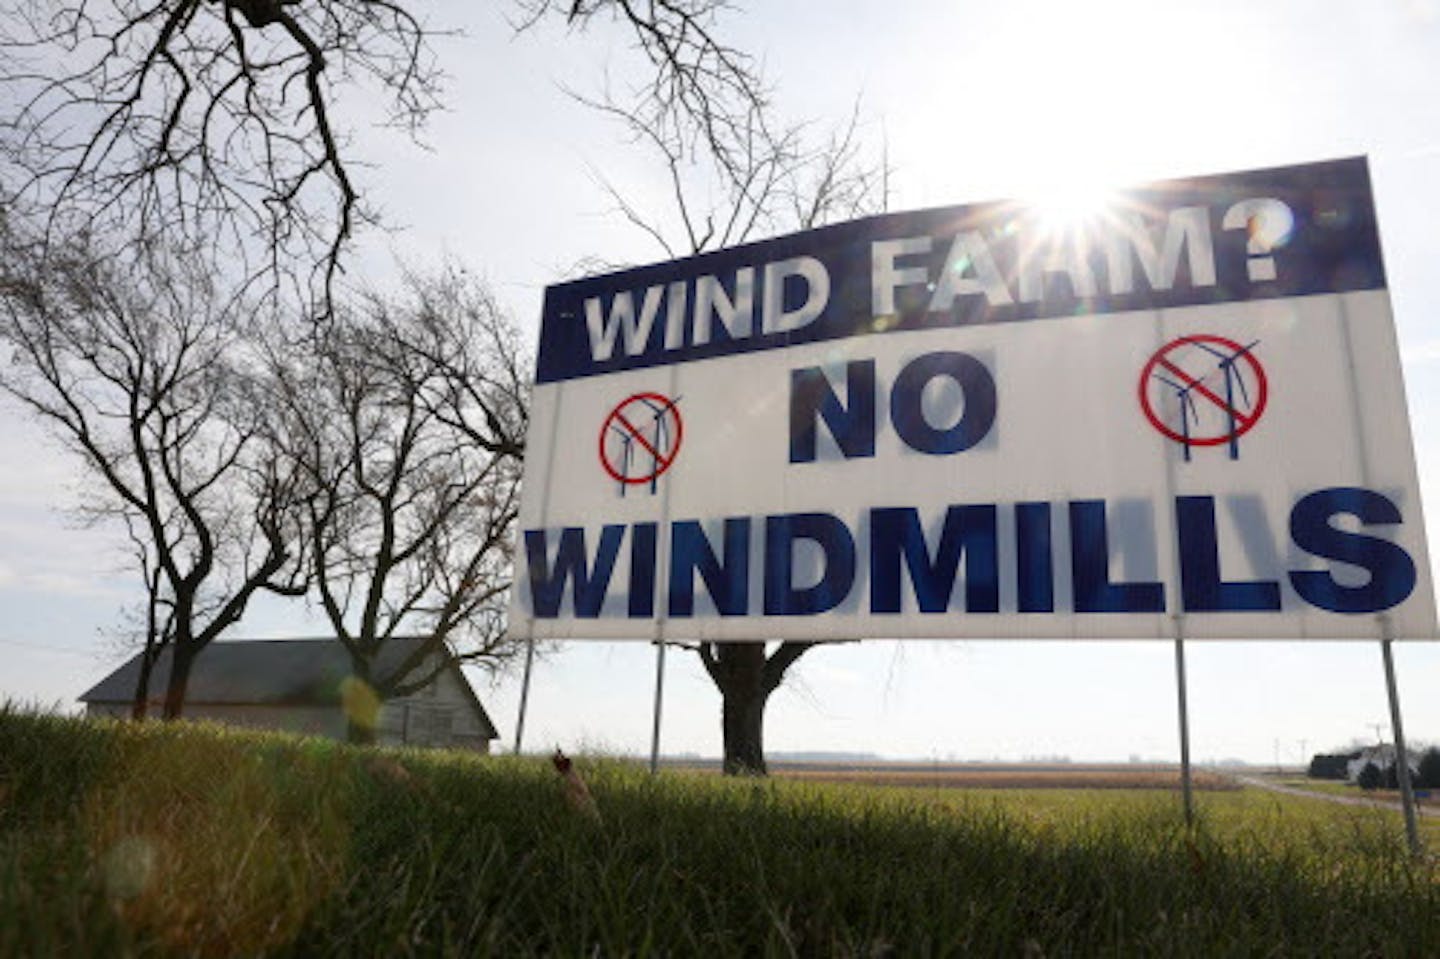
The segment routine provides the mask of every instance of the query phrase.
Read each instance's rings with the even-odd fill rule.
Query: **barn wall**
[[[429,687],[410,696],[390,700],[382,707],[379,733],[381,742],[390,745],[436,746],[468,749],[484,753],[489,752],[489,740],[484,737],[485,730],[471,705],[470,697],[453,673],[445,671]]]

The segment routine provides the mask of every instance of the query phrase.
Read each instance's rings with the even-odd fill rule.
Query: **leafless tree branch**
[[[0,183],[6,208],[28,210],[44,223],[48,240],[82,224],[117,241],[117,250],[162,239],[230,260],[240,256],[242,273],[272,297],[288,286],[306,292],[308,305],[328,307],[347,244],[357,223],[373,218],[351,173],[355,163],[347,133],[336,121],[336,103],[346,86],[379,91],[387,122],[413,134],[438,106],[442,75],[428,46],[436,33],[405,4],[380,0],[87,0],[7,0],[0,8],[0,100],[13,105],[0,113]]]
[[[386,124],[415,137],[442,102],[444,75],[433,52],[432,41],[449,31],[434,27],[412,0],[0,0],[0,177],[0,205],[43,223],[46,240],[84,228],[112,240],[114,254],[164,238],[209,256],[211,266],[241,273],[256,296],[297,300],[314,315],[329,315],[350,241],[361,226],[380,221],[357,172],[364,157],[349,134],[360,111],[376,103]],[[635,106],[656,129],[697,135],[723,167],[740,167],[745,157],[732,155],[737,130],[764,100],[748,58],[718,37],[716,22],[725,5],[715,0],[513,0],[520,31],[554,20],[576,33],[620,27],[646,69]]]

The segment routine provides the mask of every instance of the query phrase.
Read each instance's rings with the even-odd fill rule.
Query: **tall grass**
[[[870,955],[1027,953],[1033,955],[1432,954],[1440,941],[1440,885],[1433,865],[1407,856],[1392,824],[1376,813],[1236,794],[1208,795],[1201,827],[1187,831],[1166,795],[946,792],[721,780],[677,774],[652,778],[626,763],[581,761],[603,818],[598,824],[567,806],[558,778],[542,762],[440,753],[362,751],[338,744],[184,724],[115,724],[17,714],[0,711],[0,955]]]

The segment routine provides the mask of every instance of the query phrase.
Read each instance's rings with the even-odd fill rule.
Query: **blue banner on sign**
[[[1111,208],[1080,229],[1051,233],[1024,203],[1001,202],[878,216],[708,254],[554,286],[546,291],[536,380],[545,383],[853,336],[1384,288],[1385,280],[1365,159],[1353,159],[1157,183],[1118,194]]]

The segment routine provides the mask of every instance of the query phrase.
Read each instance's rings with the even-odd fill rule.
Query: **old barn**
[[[356,696],[349,654],[339,642],[327,639],[293,639],[289,640],[213,642],[201,651],[192,666],[184,714],[187,719],[202,719],[250,727],[345,739],[347,735],[347,709],[363,709],[363,696]],[[454,658],[442,650],[443,662],[432,659],[426,666],[440,671],[434,682],[416,693],[392,699],[380,705],[377,727],[378,744],[460,748],[486,753],[499,733]],[[80,696],[89,716],[129,717],[140,669],[139,653]],[[375,676],[385,676],[415,651],[420,639],[393,639],[384,645],[373,670]],[[148,695],[152,715],[159,713],[169,674],[170,655],[164,650],[152,674]]]

